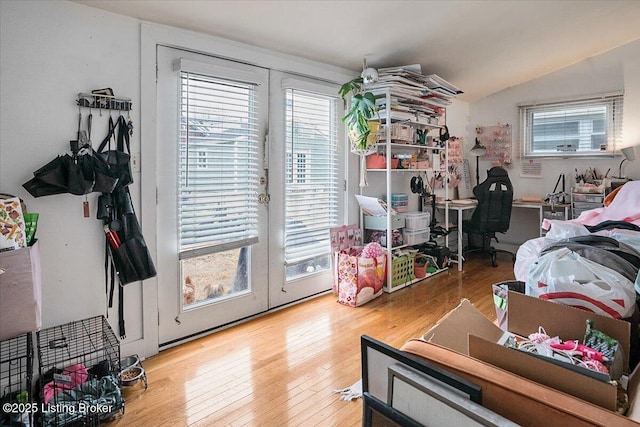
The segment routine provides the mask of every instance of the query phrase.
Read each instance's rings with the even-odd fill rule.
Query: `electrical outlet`
[[[140,153],[133,153],[131,157],[131,164],[132,172],[137,173],[135,172],[140,172]]]

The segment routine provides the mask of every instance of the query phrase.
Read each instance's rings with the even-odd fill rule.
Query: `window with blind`
[[[592,98],[541,104],[520,106],[520,123],[522,135],[523,152],[526,157],[545,156],[549,157],[556,156],[564,157],[571,156],[592,156],[604,154],[610,155],[620,146],[622,135],[623,94],[610,94]]]
[[[337,98],[301,90],[286,89],[285,211],[284,250],[287,280],[328,269],[330,265],[330,244],[329,229],[337,225],[339,216],[338,155],[338,130]]]
[[[181,71],[180,118],[178,217],[180,258],[184,259],[221,251],[240,248],[256,242],[258,234],[257,210],[258,176],[258,146],[257,103],[254,84],[216,78],[202,74]]]

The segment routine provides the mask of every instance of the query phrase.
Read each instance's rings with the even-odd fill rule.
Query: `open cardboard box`
[[[466,298],[460,305],[445,316],[422,337],[427,341],[465,355],[475,358],[533,381],[553,388],[612,411],[616,410],[617,389],[615,384],[602,381],[536,357],[496,344],[505,333],[477,310]],[[539,326],[543,326],[549,336],[560,336],[563,340],[576,339],[583,340],[587,319],[593,319],[595,328],[618,340],[625,354],[625,372],[629,371],[628,360],[630,345],[630,324],[624,321],[608,318],[571,307],[549,302],[514,292],[508,292],[508,328],[510,333],[525,336],[537,331]],[[637,369],[629,375],[627,390],[631,407],[627,413],[627,417],[640,422],[640,402],[635,402],[640,376]]]

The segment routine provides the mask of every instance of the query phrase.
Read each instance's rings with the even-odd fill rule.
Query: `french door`
[[[157,62],[158,135],[157,196],[159,343],[164,346],[331,288],[331,277],[328,228],[340,223],[342,216],[341,168],[337,162],[344,154],[338,149],[339,107],[335,88],[262,68],[168,47],[158,47]]]

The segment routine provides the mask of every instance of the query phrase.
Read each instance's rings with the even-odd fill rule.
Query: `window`
[[[610,94],[586,99],[531,105],[520,106],[520,123],[522,135],[523,152],[526,157],[543,156],[556,156],[565,157],[570,156],[612,154],[620,145],[622,134],[623,94]]]
[[[181,75],[182,85],[182,101],[179,161],[179,207],[180,247],[181,251],[196,247],[226,243],[227,248],[232,243],[257,239],[257,201],[255,195],[258,189],[257,126],[252,84],[230,81],[183,71]]]
[[[305,184],[307,177],[307,158],[308,154],[305,152],[299,152],[295,154],[295,163],[293,153],[287,151],[286,156],[286,180],[287,184],[295,183],[300,184]]]
[[[330,267],[330,243],[329,228],[337,225],[339,216],[338,207],[339,190],[338,185],[338,130],[337,97],[330,96],[294,89],[286,89],[286,135],[285,242],[286,278],[291,279],[303,275],[325,270]]]

